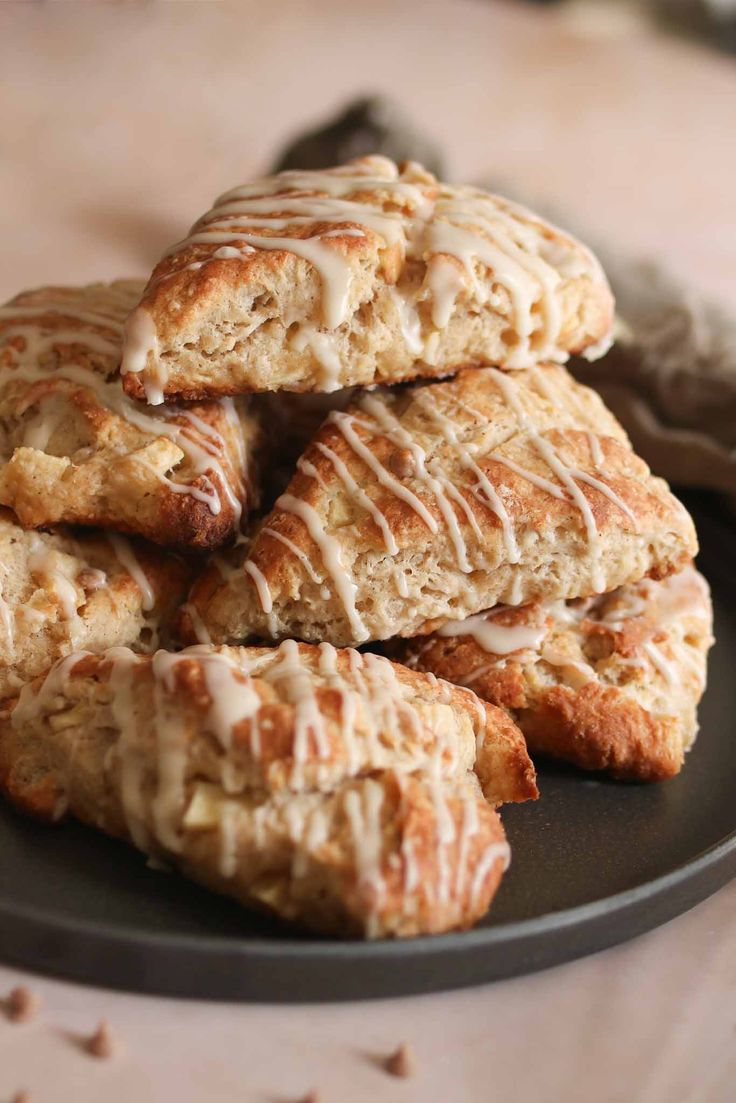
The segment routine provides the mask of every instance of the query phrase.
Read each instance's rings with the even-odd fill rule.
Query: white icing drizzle
[[[153,405],[158,405],[164,402],[163,388],[166,382],[166,372],[162,369],[158,351],[158,340],[155,322],[149,311],[139,305],[130,315],[125,324],[123,349],[119,372],[124,376],[129,373],[138,374],[147,369],[148,360],[152,355],[156,369],[152,375],[146,372],[144,383],[144,391],[148,402]]]
[[[352,266],[341,247],[340,237],[373,234],[394,254],[398,250],[401,266],[406,258],[426,263],[425,281],[417,293],[389,287],[408,352],[433,364],[437,357],[436,336],[449,325],[459,292],[463,289],[479,304],[505,310],[501,287],[510,303],[516,340],[508,355],[508,366],[525,368],[540,360],[564,362],[568,356],[557,347],[561,329],[561,312],[558,291],[562,278],[587,276],[603,281],[603,274],[591,254],[572,239],[558,232],[551,242],[548,228],[525,210],[501,198],[470,188],[448,189],[423,172],[414,172],[414,179],[400,179],[396,166],[382,158],[371,158],[371,171],[358,163],[318,172],[287,172],[227,191],[196,224],[187,238],[171,247],[163,256],[190,256],[189,250],[201,246],[220,246],[209,254],[166,271],[156,282],[214,261],[239,260],[255,251],[283,251],[305,259],[321,275],[323,324],[332,331],[348,320],[355,305],[351,303]],[[157,355],[155,325],[144,308],[133,315],[128,331],[122,371],[141,372],[152,354],[157,364],[153,379],[145,382],[149,401],[161,401],[165,371]],[[430,298],[433,332],[424,337],[416,305],[417,297]],[[329,354],[328,383],[335,379],[342,360]],[[318,360],[325,362],[324,353],[309,339]]]
[[[350,772],[379,767],[389,760],[402,793],[407,777],[420,769],[433,804],[436,853],[436,898],[443,906],[463,896],[467,882],[469,848],[479,829],[475,792],[464,793],[457,876],[452,880],[451,854],[458,835],[443,779],[466,769],[458,747],[447,745],[439,718],[431,731],[432,751],[425,742],[431,734],[392,664],[380,656],[349,651],[349,678],[339,671],[345,659],[328,643],[319,646],[317,666],[305,662],[299,644],[288,639],[275,652],[260,648],[252,652],[197,646],[178,653],[160,651],[146,660],[124,647],[106,651],[112,725],[118,733],[105,762],[117,768],[121,809],[132,839],[141,849],[150,849],[152,843],[174,854],[182,853],[185,830],[210,829],[219,833],[218,869],[223,878],[232,878],[238,871],[241,825],[246,828],[245,782],[228,757],[238,725],[249,720],[254,759],[260,754],[260,737],[255,735],[262,701],[253,679],[268,681],[294,710],[292,786],[303,787],[303,766],[313,758],[327,762],[335,752],[317,694],[320,683],[341,694],[340,723]],[[420,885],[420,872],[410,837],[403,829],[399,855],[384,854],[384,785],[379,779],[361,777],[343,793],[342,806],[354,855],[358,887],[367,916],[368,936],[380,933],[379,917],[386,894],[384,860],[391,866],[403,865],[404,908],[414,906],[413,895]],[[202,728],[215,736],[224,752],[220,783],[190,781],[191,741],[199,735],[199,722],[189,718],[178,693],[177,667],[193,660],[198,664],[210,702]],[[309,875],[309,856],[328,842],[330,823],[317,801],[304,807],[289,799],[278,805],[294,847],[291,873],[295,880]],[[66,692],[71,671],[86,651],[56,663],[40,686],[24,688],[11,722],[19,727],[46,709],[54,709],[57,696]],[[141,722],[149,701],[137,685],[136,670],[149,663],[153,711],[150,726]],[[266,805],[250,810],[252,845],[264,846]],[[485,879],[488,851],[475,868],[473,885]],[[432,678],[442,701],[451,700],[450,686]],[[486,719],[481,705],[475,701],[482,728]],[[151,729],[154,734],[153,759],[148,741]]]
[[[584,682],[597,680],[597,673],[591,665],[581,660],[577,660],[561,651],[552,643],[546,643],[541,650],[541,658],[550,665],[574,671],[579,674]]]
[[[400,565],[395,565],[393,568],[393,577],[397,592],[400,597],[405,598],[409,596],[408,584],[405,571]]]
[[[310,735],[314,742],[318,758],[328,759],[330,755],[330,743],[316,695],[314,679],[310,672],[302,666],[298,644],[292,640],[285,640],[278,649],[278,661],[268,670],[267,677],[269,681],[279,683],[286,698],[295,708],[295,731],[293,752],[295,776],[299,778],[299,771],[309,756]]]
[[[629,517],[636,529],[638,520],[623,500],[604,482],[576,469],[569,469],[575,479],[586,483],[602,493]],[[560,399],[550,384],[549,373],[543,368],[535,367],[531,373],[538,390],[545,396],[554,408]],[[594,468],[603,474],[604,457],[600,438],[589,430],[586,434]],[[565,390],[565,395],[573,404],[581,416],[581,420],[585,421],[586,413],[574,386]]]
[[[243,565],[243,570],[254,580],[261,608],[267,619],[268,631],[274,636],[277,631],[277,619],[273,611],[273,600],[267,580],[256,564],[248,558]]]
[[[342,363],[338,349],[336,348],[334,335],[322,332],[311,326],[302,325],[295,336],[290,341],[292,346],[297,352],[309,347],[322,368],[322,372],[319,382],[319,389],[325,393],[333,393],[341,388]]]
[[[161,844],[176,854],[181,850],[181,839],[179,827],[186,802],[186,780],[188,757],[188,749],[185,727],[176,697],[172,695],[168,682],[169,665],[167,653],[159,651],[152,657],[151,666],[154,675],[153,690],[153,705],[155,716],[156,746],[156,790],[150,805],[154,835]]]
[[[213,515],[221,512],[221,497],[228,501],[238,520],[242,511],[240,498],[231,484],[231,478],[222,465],[227,446],[222,435],[192,412],[178,407],[168,407],[155,416],[127,396],[118,380],[108,381],[103,373],[92,367],[65,361],[60,350],[65,345],[73,345],[108,358],[116,363],[120,349],[119,340],[112,342],[81,326],[76,329],[55,329],[46,320],[54,312],[39,305],[20,324],[3,327],[0,336],[4,342],[17,335],[23,338],[25,346],[21,353],[8,344],[16,361],[12,367],[4,366],[0,373],[0,380],[5,387],[16,380],[28,383],[62,380],[92,392],[100,404],[142,432],[170,440],[181,452],[193,469],[193,474],[204,482],[204,488],[178,482],[155,469],[146,461],[136,457],[175,492],[189,495],[207,504]],[[47,402],[31,431],[38,444],[46,445],[53,429],[46,419],[55,417],[52,403]],[[235,418],[233,402],[226,399],[218,403],[232,423]],[[70,307],[58,311],[65,318],[90,313]],[[48,366],[43,361],[55,347],[60,358],[58,363]],[[6,307],[2,310],[11,320],[15,317],[16,307]],[[175,418],[185,419],[185,425],[176,424]]]
[[[228,202],[246,198],[278,195],[280,202],[284,192],[322,192],[329,196],[338,198],[357,193],[364,193],[370,197],[370,192],[379,191],[397,203],[406,203],[416,208],[424,218],[431,212],[431,202],[420,185],[407,180],[400,180],[397,166],[389,159],[378,155],[332,169],[316,171],[288,171],[248,184],[238,186],[222,195],[216,200],[215,209]]]
[[[458,438],[457,430],[452,420],[439,409],[434,392],[426,389],[417,392],[416,402],[430,417],[439,430],[442,437],[454,450],[463,465],[473,473],[478,481],[478,488],[484,497],[480,499],[485,502],[501,522],[504,541],[509,561],[513,565],[520,561],[521,556],[511,521],[503,501],[483,470],[478,466],[467,449]]]
[[[360,763],[360,756],[356,733],[357,705],[355,694],[346,691],[346,683],[338,669],[338,652],[331,644],[324,642],[319,645],[319,673],[329,687],[337,690],[340,695],[340,714],[341,734],[346,753],[349,770],[351,774],[357,773]]]
[[[434,808],[438,870],[437,897],[441,903],[446,904],[450,894],[450,871],[447,850],[456,839],[456,830],[454,820],[448,806],[444,790],[439,779],[431,779],[429,783]]]
[[[439,637],[456,637],[469,635],[481,649],[491,654],[504,655],[530,648],[537,649],[547,634],[547,628],[544,624],[540,626],[524,624],[518,625],[503,625],[495,623],[494,616],[498,615],[495,609],[490,612],[478,614],[461,621],[450,621],[439,628],[436,633]]]
[[[119,732],[115,750],[120,772],[120,796],[122,809],[127,827],[133,842],[141,849],[146,849],[148,840],[147,819],[146,811],[147,803],[144,785],[145,775],[145,761],[144,750],[139,744],[139,722],[136,713],[136,695],[133,691],[133,680],[135,667],[141,660],[129,648],[122,647],[109,650],[104,656],[112,662],[108,681],[112,694],[110,706],[114,722]]]
[[[628,621],[644,621],[645,636],[638,636],[634,655],[625,655],[614,649],[612,657],[614,675],[619,667],[643,668],[648,662],[670,687],[678,683],[678,662],[689,665],[702,682],[702,657],[699,652],[694,657],[687,645],[669,632],[669,626],[691,616],[704,617],[703,603],[707,601],[706,583],[691,566],[676,574],[658,582],[647,579],[623,586],[612,594],[586,600],[560,600],[528,606],[527,622],[503,627],[492,622],[503,610],[502,606],[457,622],[450,622],[439,628],[425,644],[417,647],[408,665],[421,667],[421,655],[430,647],[433,636],[452,638],[470,635],[480,648],[501,658],[478,667],[463,678],[463,684],[469,686],[492,671],[506,666],[505,656],[524,651],[535,652],[542,661],[567,671],[567,676],[580,685],[608,679],[606,664],[600,671],[583,659],[569,653],[564,642],[557,639],[557,634],[588,620],[617,633],[625,632]],[[656,641],[660,636],[676,658],[670,659]],[[518,662],[536,661],[534,654],[516,654]],[[544,628],[528,622],[545,618]]]
[[[7,573],[7,568],[0,562],[0,624],[3,630],[7,647],[9,652],[13,648],[15,637],[15,625],[13,611],[8,603],[2,593],[2,584],[5,580]]]
[[[36,413],[27,423],[24,430],[22,442],[24,446],[40,451],[45,451],[53,434],[64,419],[65,413],[63,406],[59,404],[55,395],[51,394],[41,399],[38,403]]]
[[[661,674],[668,686],[674,685],[676,679],[676,672],[672,664],[667,660],[659,647],[652,640],[647,640],[642,645],[643,649],[658,672]]]
[[[75,581],[79,568],[79,563],[73,560],[69,562],[60,551],[45,544],[37,533],[30,533],[31,551],[28,560],[28,565],[31,572],[40,575],[46,579],[46,588],[58,601],[63,619],[71,623],[71,630],[79,624],[78,608],[85,600],[83,590]]]
[[[224,878],[230,879],[235,876],[238,866],[238,825],[240,818],[240,808],[236,800],[227,800],[222,803],[218,820],[220,836],[219,871]]]
[[[297,462],[297,469],[309,477],[313,478],[324,491],[329,493],[329,488],[326,481],[314,465],[302,455]]]
[[[508,457],[493,453],[492,457],[493,461],[499,463],[541,489],[560,500],[564,500],[566,496],[564,491],[560,487],[539,475],[523,467]]]
[[[421,319],[415,303],[407,295],[403,294],[395,287],[391,287],[388,292],[395,307],[399,321],[399,326],[405,346],[411,355],[417,357],[421,356],[424,351],[424,341],[422,335],[422,328]]]
[[[331,246],[326,245],[318,238],[281,237],[273,235],[259,235],[238,230],[219,232],[207,229],[189,237],[170,251],[177,252],[183,248],[200,243],[227,243],[236,240],[261,250],[281,250],[292,253],[310,263],[320,274],[323,284],[322,312],[325,327],[331,330],[335,329],[348,319],[352,273],[349,260]]]
[[[390,490],[408,505],[424,522],[434,535],[438,532],[437,522],[419,497],[410,490],[385,467],[373,454],[370,449],[355,431],[355,424],[365,424],[358,421],[355,416],[341,411],[332,411],[326,421],[335,425],[343,436],[353,451],[372,471],[381,485]]]
[[[297,557],[305,568],[309,576],[315,584],[321,585],[323,580],[315,571],[310,560],[302,550],[288,538],[271,527],[265,526],[261,531],[263,535],[268,535],[282,543],[285,546]]]
[[[623,512],[632,522],[636,529],[638,527],[638,522],[636,517],[632,511],[616,492],[604,482],[580,470],[570,468],[570,473],[572,477],[598,490]]]
[[[89,657],[92,653],[83,649],[72,653],[57,662],[52,666],[39,686],[28,682],[21,690],[17,704],[11,714],[11,724],[17,730],[22,730],[24,725],[36,719],[44,709],[52,710],[54,699],[66,693],[72,670],[83,659]]]
[[[356,640],[362,641],[368,638],[369,634],[357,611],[356,602],[357,587],[342,563],[339,542],[326,531],[316,510],[307,503],[288,494],[283,494],[275,503],[275,507],[294,514],[302,520],[309,534],[319,549],[325,569],[333,581],[337,593],[341,600]]]
[[[432,301],[432,321],[437,329],[444,329],[448,324],[454,309],[457,296],[464,286],[462,276],[455,265],[447,257],[440,255],[432,256],[428,264],[425,283],[431,293]]]
[[[462,901],[468,869],[468,850],[473,838],[477,835],[479,828],[478,808],[474,799],[468,799],[463,802],[463,817],[461,830],[456,879],[454,889],[455,898]]]
[[[593,559],[593,573],[592,584],[597,592],[602,592],[605,588],[605,576],[602,569],[600,540],[594,516],[587,499],[575,482],[570,468],[565,465],[548,439],[541,435],[528,417],[521,403],[519,388],[509,375],[492,368],[491,372],[508,404],[515,414],[520,428],[528,434],[530,440],[540,455],[568,492],[572,500],[578,508],[583,518]]]
[[[344,796],[344,807],[351,830],[358,877],[358,884],[369,911],[367,930],[369,938],[377,931],[375,917],[384,896],[385,886],[381,865],[382,845],[381,815],[383,804],[383,788],[377,781],[366,778],[359,790],[349,789]]]
[[[119,562],[139,587],[142,597],[141,605],[144,611],[151,611],[155,604],[155,593],[152,585],[136,556],[132,546],[129,541],[117,533],[107,532],[106,536]]]
[[[471,887],[471,901],[476,902],[480,895],[488,875],[493,867],[500,859],[503,863],[504,872],[509,868],[511,857],[510,845],[506,841],[490,843],[476,867]]]
[[[203,650],[199,655],[206,687],[211,700],[207,721],[223,748],[228,751],[232,743],[234,728],[245,721],[250,721],[250,739],[252,756],[257,759],[261,751],[258,717],[261,701],[251,679],[241,665],[235,663],[222,653]]]
[[[199,612],[194,604],[190,602],[182,605],[182,611],[188,615],[192,629],[199,644],[204,644],[208,645],[212,643],[210,634]]]
[[[594,467],[598,470],[603,470],[604,456],[599,437],[592,432],[588,432],[587,435],[592,460]]]
[[[398,553],[398,546],[384,514],[378,508],[373,501],[358,484],[341,458],[332,449],[317,440],[315,446],[331,463],[338,477],[345,487],[348,494],[364,509],[369,513],[381,531],[387,553],[393,556]]]

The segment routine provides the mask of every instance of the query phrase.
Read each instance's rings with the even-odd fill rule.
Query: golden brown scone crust
[[[643,580],[603,596],[570,602],[497,609],[459,625],[445,625],[441,635],[396,644],[391,650],[394,657],[413,666],[474,689],[481,697],[507,709],[525,733],[531,751],[548,754],[586,769],[609,771],[615,777],[644,781],[659,781],[677,774],[697,732],[697,706],[706,684],[706,655],[712,643],[712,611],[707,583],[692,565],[662,581]],[[516,646],[513,651],[501,655],[486,648]]]
[[[36,677],[59,658],[78,650],[101,651],[112,646],[128,646],[139,650],[151,650],[167,637],[170,619],[185,592],[192,573],[181,561],[153,546],[113,534],[23,531],[9,511],[0,508],[0,700],[16,693],[20,685]]]
[[[366,395],[324,424],[304,454],[291,484],[248,543],[212,563],[195,584],[189,602],[213,643],[288,636],[344,644],[428,633],[447,619],[460,619],[493,605],[575,597],[611,589],[644,576],[661,577],[680,569],[696,553],[696,536],[689,514],[630,448],[623,430],[592,391],[573,382],[564,368],[551,366],[510,373],[485,368],[463,371],[450,381]],[[199,639],[190,620],[184,616],[184,637]]]
[[[398,666],[381,657],[287,642],[277,649],[197,648],[142,657],[120,648],[103,655],[70,657],[26,689],[0,720],[0,787],[19,808],[41,818],[55,820],[66,811],[175,864],[194,878],[245,903],[327,932],[372,937],[430,933],[471,924],[486,910],[509,856],[501,824],[488,802],[537,796],[534,775],[521,734],[502,711],[483,704],[473,694]]]
[[[63,523],[107,527],[148,538],[157,543],[184,548],[212,549],[230,540],[238,532],[240,517],[252,504],[250,457],[256,435],[255,425],[244,406],[228,400],[201,403],[186,409],[148,410],[126,396],[117,375],[124,319],[141,292],[139,281],[119,281],[82,287],[48,287],[23,293],[0,310],[0,502],[14,509],[24,527]]]
[[[522,368],[544,360],[563,362],[571,352],[606,343],[613,316],[612,297],[599,263],[583,245],[509,201],[472,188],[454,188],[439,182],[418,164],[397,166],[384,157],[368,157],[322,173],[287,173],[228,192],[193,228],[190,237],[172,248],[155,268],[131,325],[123,366],[126,390],[133,396],[194,398],[257,391],[318,391],[444,375],[469,362]]]

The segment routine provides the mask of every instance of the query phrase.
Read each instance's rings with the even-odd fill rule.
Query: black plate
[[[696,904],[736,874],[736,740],[733,729],[736,700],[736,584],[733,571],[736,534],[714,500],[700,499],[696,511],[703,548],[700,564],[713,585],[718,642],[710,663],[710,686],[701,710],[702,732],[681,776],[660,786],[621,785],[549,765],[540,768],[541,801],[505,810],[504,819],[513,849],[513,863],[487,920],[472,932],[392,943],[344,943],[295,937],[293,932],[208,894],[173,875],[152,871],[135,851],[74,824],[52,830],[20,820],[4,807],[0,811],[0,955],[5,961],[83,981],[141,991],[208,998],[307,1001],[402,995],[463,986],[536,970],[607,947],[660,924]]]

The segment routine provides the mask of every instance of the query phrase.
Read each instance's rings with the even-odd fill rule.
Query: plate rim
[[[476,951],[514,941],[560,932],[604,918],[663,895],[734,859],[734,869],[697,898],[690,906],[704,899],[736,877],[736,833],[735,829],[694,857],[655,877],[625,890],[569,908],[563,908],[530,918],[440,934],[400,939],[356,940],[316,939],[230,937],[208,934],[170,934],[133,928],[121,932],[109,924],[44,914],[41,908],[0,903],[0,942],[4,958],[6,949],[1,929],[5,922],[23,922],[37,934],[62,934],[119,947],[124,945],[145,949],[156,948],[172,953],[193,953],[198,956],[221,953],[245,959],[253,955],[263,959],[305,959],[315,963],[357,958],[362,962],[383,958],[428,958],[444,952],[451,954]]]

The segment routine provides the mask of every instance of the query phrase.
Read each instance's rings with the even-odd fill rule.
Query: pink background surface
[[[288,134],[328,114],[346,97],[378,89],[394,95],[445,150],[453,178],[488,179],[572,213],[578,226],[631,252],[658,256],[697,285],[727,300],[736,294],[736,147],[734,143],[735,63],[695,47],[654,37],[625,20],[590,20],[489,3],[276,2],[267,3],[0,4],[0,182],[1,298],[33,284],[79,282],[145,273],[165,245],[180,236],[216,194],[266,167]],[[326,1103],[535,1101],[577,1103],[732,1103],[736,1089],[736,883],[692,912],[633,943],[539,975],[458,993],[380,1003],[311,1007],[255,1007],[151,999],[30,978],[0,966],[0,992],[24,980],[46,997],[43,1015],[26,1027],[0,1021],[0,1101],[26,1086],[40,1103],[255,1101],[286,1103],[315,1086]],[[104,1015],[125,1041],[125,1053],[113,1062],[93,1061],[74,1042]],[[418,1075],[409,1081],[390,1080],[371,1060],[407,1038],[417,1051]]]

